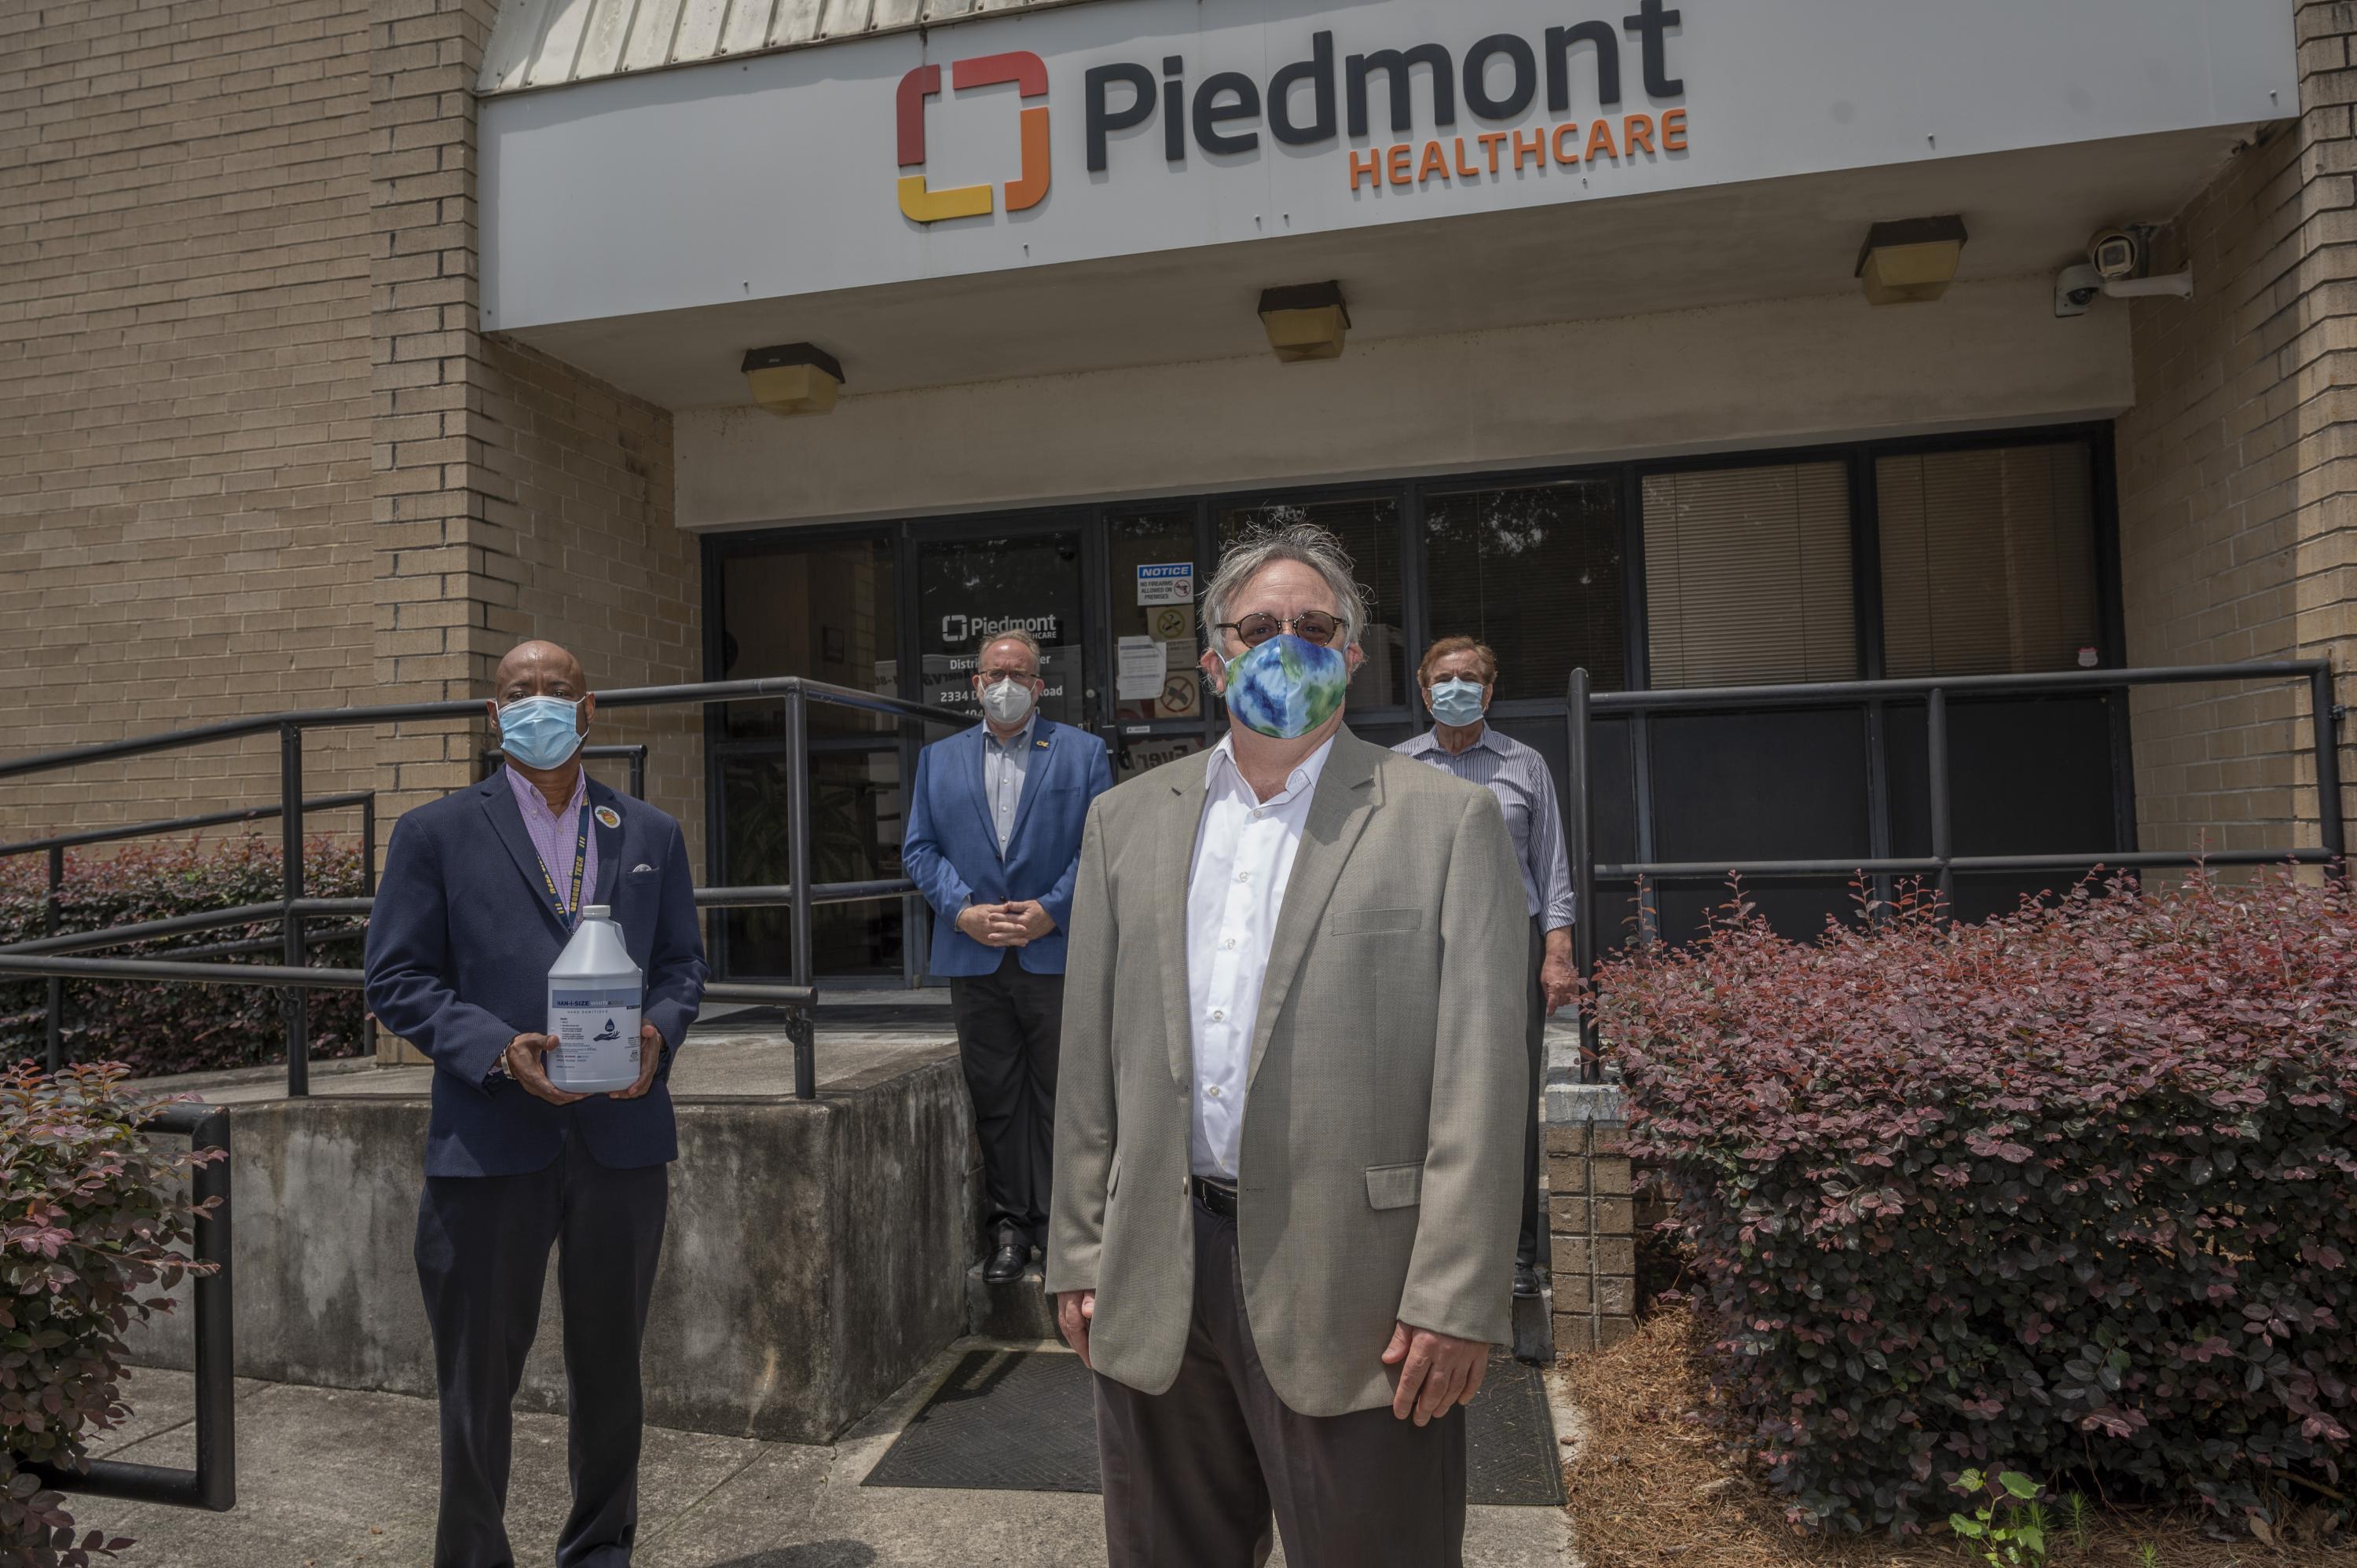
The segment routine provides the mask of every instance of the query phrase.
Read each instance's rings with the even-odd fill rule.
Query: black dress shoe
[[[1534,1298],[1541,1295],[1541,1280],[1535,1262],[1518,1262],[1515,1267],[1512,1294],[1518,1298]]]
[[[1014,1283],[1021,1278],[1028,1263],[1028,1248],[1018,1239],[1010,1234],[1003,1237],[984,1267],[983,1277],[987,1283],[1001,1284]]]

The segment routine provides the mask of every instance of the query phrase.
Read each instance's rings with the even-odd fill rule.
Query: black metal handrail
[[[94,844],[275,818],[281,815],[282,808],[274,804],[234,811],[194,815],[118,827],[90,830],[0,845],[0,859],[42,851],[56,851]],[[374,793],[373,789],[312,798],[302,802],[306,813],[357,806],[363,808],[364,822],[372,822]],[[372,832],[362,835],[372,844]]]
[[[483,716],[481,702],[460,700],[289,711],[0,761],[0,779],[274,732],[280,736],[280,803],[275,807],[37,841],[52,857],[48,934],[0,949],[0,972],[48,977],[50,1070],[62,1066],[62,983],[65,978],[275,985],[283,991],[289,1095],[308,1094],[308,1021],[304,994],[313,989],[357,989],[357,972],[315,968],[307,963],[307,917],[365,915],[373,898],[373,793],[320,798],[325,806],[361,803],[368,828],[368,899],[307,899],[303,859],[303,739],[307,731]],[[819,906],[903,897],[916,890],[906,877],[821,885],[813,880],[808,719],[812,703],[963,729],[978,721],[950,710],[791,676],[616,690],[596,693],[600,709],[776,700],[783,706],[788,779],[788,881],[780,885],[698,889],[699,908],[789,908],[791,986],[714,985],[705,992],[713,1000],[749,1000],[783,1005],[795,1045],[797,1096],[814,1097],[813,952],[813,910]],[[62,875],[62,841],[89,842],[272,815],[281,819],[283,892],[280,900],[89,932],[58,933],[56,887]],[[70,959],[59,955],[261,921],[281,925],[279,965],[178,962],[170,959]],[[630,756],[636,782],[642,782],[645,746],[585,746],[587,754]],[[253,942],[237,942],[205,951],[268,950]]]
[[[228,1108],[179,1101],[160,1107],[141,1124],[145,1133],[188,1136],[195,1152],[219,1151],[220,1156],[191,1172],[191,1200],[206,1208],[194,1219],[191,1261],[208,1267],[192,1275],[195,1465],[192,1469],[105,1459],[90,1460],[81,1471],[32,1466],[42,1484],[60,1490],[220,1511],[232,1509],[236,1500],[234,1380],[234,1293],[231,1276],[231,1123]]]
[[[1943,898],[1952,893],[1954,873],[2039,872],[2104,865],[2125,869],[2179,865],[2322,865],[2335,876],[2346,875],[2346,826],[2341,805],[2339,720],[2329,658],[2222,664],[1593,693],[1586,669],[1572,672],[1566,711],[1569,746],[1566,811],[1577,919],[1574,929],[1575,962],[1582,983],[1593,982],[1598,951],[1595,893],[1598,879],[1675,880],[1732,875],[1763,877],[1865,876],[1921,875],[1933,877]],[[2283,681],[2307,682],[2320,843],[2264,851],[2209,852],[2113,851],[2083,854],[1956,855],[1949,795],[1948,696],[2124,690],[2139,686]],[[1926,703],[1931,855],[1771,860],[1730,863],[1642,862],[1598,865],[1595,857],[1594,788],[1591,727],[1596,714],[1701,709],[1749,711],[1921,698]],[[1580,1022],[1583,1079],[1599,1082],[1603,1062],[1595,1021],[1584,1009]],[[1876,769],[1877,810],[1888,815],[1888,777]]]

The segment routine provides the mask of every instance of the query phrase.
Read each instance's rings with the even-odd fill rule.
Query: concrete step
[[[972,1335],[1002,1339],[1028,1340],[1058,1338],[1054,1312],[1045,1292],[1042,1265],[1036,1260],[1017,1281],[997,1285],[985,1281],[980,1262],[968,1270],[966,1284],[969,1331]]]

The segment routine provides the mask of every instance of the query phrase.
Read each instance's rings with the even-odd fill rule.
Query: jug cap
[[[610,918],[610,907],[602,905],[586,905],[582,910],[583,918],[602,920]]]

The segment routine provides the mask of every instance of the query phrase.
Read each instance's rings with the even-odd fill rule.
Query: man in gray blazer
[[[1366,611],[1346,555],[1324,531],[1300,524],[1251,537],[1232,550],[1206,593],[1204,668],[1233,721],[1220,746],[1124,784],[1097,800],[1084,832],[1072,915],[1047,1271],[1065,1336],[1094,1371],[1110,1560],[1114,1568],[1243,1568],[1265,1559],[1272,1514],[1294,1568],[1427,1568],[1460,1563],[1465,1506],[1465,1405],[1478,1391],[1491,1345],[1507,1343],[1527,1078],[1523,1048],[1527,914],[1510,835],[1492,793],[1351,736],[1340,713]]]

